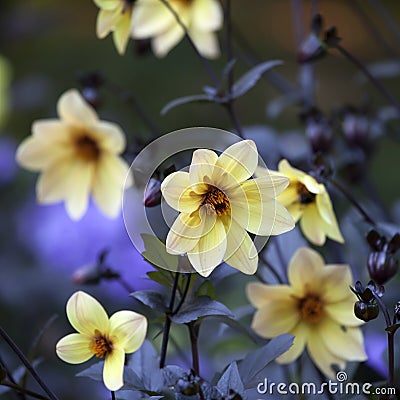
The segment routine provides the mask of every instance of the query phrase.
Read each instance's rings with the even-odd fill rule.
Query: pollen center
[[[299,199],[299,202],[302,204],[310,204],[314,202],[315,200],[316,195],[308,190],[305,185],[299,182],[297,184],[297,191]]]
[[[214,186],[210,186],[208,191],[203,195],[202,205],[206,205],[210,206],[209,208],[219,216],[227,214],[230,210],[230,204],[228,199],[224,192]]]
[[[113,344],[108,337],[102,334],[97,330],[96,329],[94,338],[92,340],[92,350],[95,356],[99,358],[103,358],[104,357],[111,352],[113,348]]]
[[[302,319],[306,321],[306,322],[315,323],[319,321],[323,315],[323,304],[319,296],[314,295],[310,294],[305,297],[299,300],[299,308],[301,315]]]
[[[75,147],[77,156],[81,159],[85,161],[97,161],[100,155],[100,150],[98,145],[95,140],[88,136],[84,134],[75,139]]]

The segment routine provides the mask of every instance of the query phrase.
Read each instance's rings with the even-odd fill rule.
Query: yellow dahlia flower
[[[132,17],[132,36],[137,39],[152,38],[152,48],[157,57],[164,57],[184,36],[184,32],[171,11],[161,0],[137,0]],[[215,31],[219,30],[222,26],[223,20],[223,14],[221,6],[218,0],[167,0],[168,2],[178,15],[183,24],[185,25],[191,38],[202,55],[209,58],[216,58],[219,54],[219,47]]]
[[[348,265],[324,265],[324,259],[315,251],[308,248],[300,248],[291,259],[288,269],[288,275],[289,285],[278,285],[272,286],[259,283],[250,283],[247,287],[247,295],[250,301],[257,309],[252,322],[252,327],[261,337],[272,338],[280,334],[289,333],[295,335],[294,344],[289,350],[276,360],[281,363],[289,363],[297,359],[306,347],[311,359],[322,372],[329,377],[334,378],[335,373],[331,365],[336,365],[343,370],[347,361],[362,361],[366,359],[361,329],[357,326],[363,323],[354,316],[353,309],[356,298],[349,288],[353,283],[352,273]]]
[[[97,37],[101,39],[105,38],[110,32],[113,32],[113,40],[119,54],[124,54],[125,52],[130,35],[131,29],[132,12],[134,0],[94,0],[95,4],[100,8],[97,18],[96,29]]]
[[[285,176],[290,179],[290,184],[284,192],[279,195],[278,200],[286,207],[296,222],[300,220],[300,226],[303,233],[310,242],[316,245],[322,246],[325,242],[327,237],[340,243],[345,243],[338,226],[329,195],[324,185],[318,182],[311,176],[302,171],[292,167],[286,159],[280,161],[278,168],[278,173]],[[262,176],[277,171],[266,171],[265,169],[259,168],[256,175]]]
[[[66,310],[69,321],[78,333],[73,333],[64,337],[57,343],[56,348],[57,355],[64,361],[71,364],[79,364],[87,361],[93,356],[100,358],[105,358],[103,373],[103,380],[106,387],[113,392],[123,387],[123,375],[125,355],[137,351],[143,343],[146,335],[147,327],[147,319],[142,315],[132,311],[118,311],[109,318],[106,312],[99,302],[91,296],[84,292],[78,291],[71,296],[67,303]]]
[[[99,120],[97,115],[93,108],[86,103],[77,90],[68,91],[61,96],[57,106],[60,119],[41,120],[33,123],[32,130],[32,135],[24,140],[18,148],[16,157],[20,165],[30,170],[42,172],[36,187],[37,195],[39,203],[47,204],[54,203],[64,200],[67,212],[73,220],[81,218],[86,211],[90,193],[103,213],[113,217],[117,216],[120,210],[123,189],[129,166],[118,156],[125,148],[125,137],[120,127],[116,124]],[[128,176],[128,187],[130,181]]]
[[[169,205],[180,212],[167,235],[166,244],[167,251],[172,254],[187,254],[190,261],[196,271],[203,276],[208,276],[223,260],[231,266],[247,274],[255,273],[258,263],[258,255],[254,244],[246,231],[259,235],[277,235],[293,229],[294,221],[288,212],[275,198],[288,184],[288,178],[276,175],[250,179],[258,164],[258,151],[253,141],[245,140],[230,146],[219,156],[213,151],[205,149],[195,150],[189,172],[178,171],[166,177],[161,186],[162,194]]]

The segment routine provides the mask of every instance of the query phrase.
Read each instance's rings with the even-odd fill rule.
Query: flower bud
[[[327,47],[325,43],[314,33],[310,33],[310,34],[305,40],[302,44],[299,51],[297,55],[297,61],[302,64],[310,62],[315,61],[324,57],[327,53]]]
[[[143,202],[146,207],[153,207],[159,205],[161,202],[161,182],[155,178],[151,178],[148,183],[145,190],[144,198]]]
[[[345,137],[348,143],[353,146],[360,147],[366,149],[370,147],[369,138],[369,123],[368,118],[364,115],[360,113],[354,112],[348,112],[344,117],[342,124],[342,130]]]
[[[78,269],[73,273],[72,278],[73,283],[77,285],[94,284],[100,283],[99,282],[101,278],[99,268],[100,267],[96,264],[88,264]]]
[[[354,305],[354,313],[356,317],[366,322],[367,322],[374,319],[378,317],[379,313],[379,308],[378,304],[374,303],[366,303],[362,301],[357,301]]]
[[[306,125],[306,135],[310,141],[312,148],[313,152],[316,153],[320,152],[325,153],[329,151],[332,145],[332,127],[330,123],[324,115],[317,109],[313,109],[308,112],[301,115],[301,119],[302,118]]]

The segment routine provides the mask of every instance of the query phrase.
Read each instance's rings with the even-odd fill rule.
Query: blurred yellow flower
[[[95,4],[100,8],[97,18],[96,27],[97,37],[103,40],[111,31],[113,34],[113,40],[119,54],[124,54],[127,46],[131,31],[132,12],[134,0],[94,0]]]
[[[272,338],[280,334],[289,333],[295,335],[294,344],[289,350],[276,360],[281,363],[289,363],[297,359],[306,347],[311,358],[318,368],[328,377],[335,378],[335,373],[331,366],[336,365],[343,371],[347,361],[362,361],[366,359],[361,329],[357,327],[363,323],[355,317],[353,310],[356,298],[349,288],[353,283],[352,273],[348,265],[324,265],[324,259],[315,251],[308,248],[300,248],[291,259],[288,269],[289,285],[278,285],[272,286],[259,283],[250,283],[247,287],[247,295],[250,301],[257,309],[252,322],[252,327],[261,337]]]
[[[18,148],[16,157],[20,165],[30,170],[42,172],[36,187],[38,203],[49,204],[64,200],[67,212],[72,219],[78,219],[82,217],[88,206],[89,194],[93,195],[94,200],[103,213],[112,217],[116,217],[120,211],[124,184],[126,179],[126,186],[131,185],[131,179],[127,175],[129,167],[118,155],[124,150],[126,144],[124,135],[120,127],[116,124],[99,120],[95,110],[85,102],[77,90],[72,89],[63,94],[59,100],[57,106],[60,119],[41,120],[33,123],[31,136],[25,139]]]
[[[84,292],[78,291],[68,300],[66,308],[67,316],[71,324],[78,333],[72,333],[59,340],[56,346],[57,355],[64,361],[73,364],[79,364],[87,361],[93,356],[100,358],[105,358],[103,373],[103,380],[106,387],[113,392],[123,387],[123,374],[125,355],[137,351],[143,343],[146,335],[147,327],[147,320],[143,315],[127,310],[115,312],[109,319],[106,312],[99,302],[91,296]]]
[[[345,243],[338,226],[329,195],[324,185],[318,182],[311,176],[291,166],[286,159],[280,161],[278,168],[280,172],[272,171],[267,171],[259,167],[256,175],[261,176],[271,173],[278,173],[287,177],[291,180],[288,188],[277,198],[286,207],[296,222],[300,220],[300,226],[303,233],[310,242],[316,245],[322,246],[325,242],[327,237],[340,243]]]
[[[9,90],[11,79],[11,68],[10,64],[7,59],[0,55],[0,128],[3,126],[9,112],[10,96]]]
[[[184,36],[184,32],[182,28],[176,20],[173,14],[161,0],[137,0],[133,11],[132,20],[132,36],[137,39],[152,38],[152,48],[157,57],[164,57]],[[191,38],[202,55],[209,58],[216,58],[219,54],[219,46],[215,31],[219,30],[222,26],[223,22],[223,14],[221,6],[218,0],[167,0],[170,5],[177,14],[182,22],[186,27]]]
[[[253,141],[245,140],[230,146],[219,156],[213,151],[205,149],[195,150],[189,172],[178,171],[166,177],[161,186],[162,195],[170,206],[180,212],[168,234],[166,242],[167,251],[172,254],[187,254],[190,261],[196,271],[203,276],[208,276],[222,261],[247,274],[255,273],[258,263],[258,255],[255,245],[246,231],[259,235],[277,235],[293,229],[294,221],[288,212],[275,198],[288,184],[288,178],[276,175],[270,176],[266,175],[256,179],[250,179],[258,164],[258,151]]]

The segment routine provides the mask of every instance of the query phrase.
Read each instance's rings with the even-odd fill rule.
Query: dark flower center
[[[107,354],[111,353],[113,348],[113,344],[108,337],[102,334],[97,330],[96,329],[95,334],[95,335],[92,341],[92,350],[95,356],[99,358],[104,358]]]
[[[85,161],[97,161],[100,155],[100,150],[97,142],[87,135],[84,134],[76,138],[75,143],[76,152],[78,157]]]
[[[302,319],[306,321],[306,322],[315,323],[319,321],[323,315],[323,303],[318,295],[308,294],[307,296],[299,300],[298,306]]]
[[[299,202],[302,204],[310,204],[314,202],[315,200],[316,195],[308,190],[305,185],[299,182],[297,184],[297,190]]]
[[[206,205],[210,206],[210,210],[220,216],[227,214],[230,210],[230,204],[228,199],[224,192],[214,186],[209,186],[209,190],[203,195],[202,205]]]

